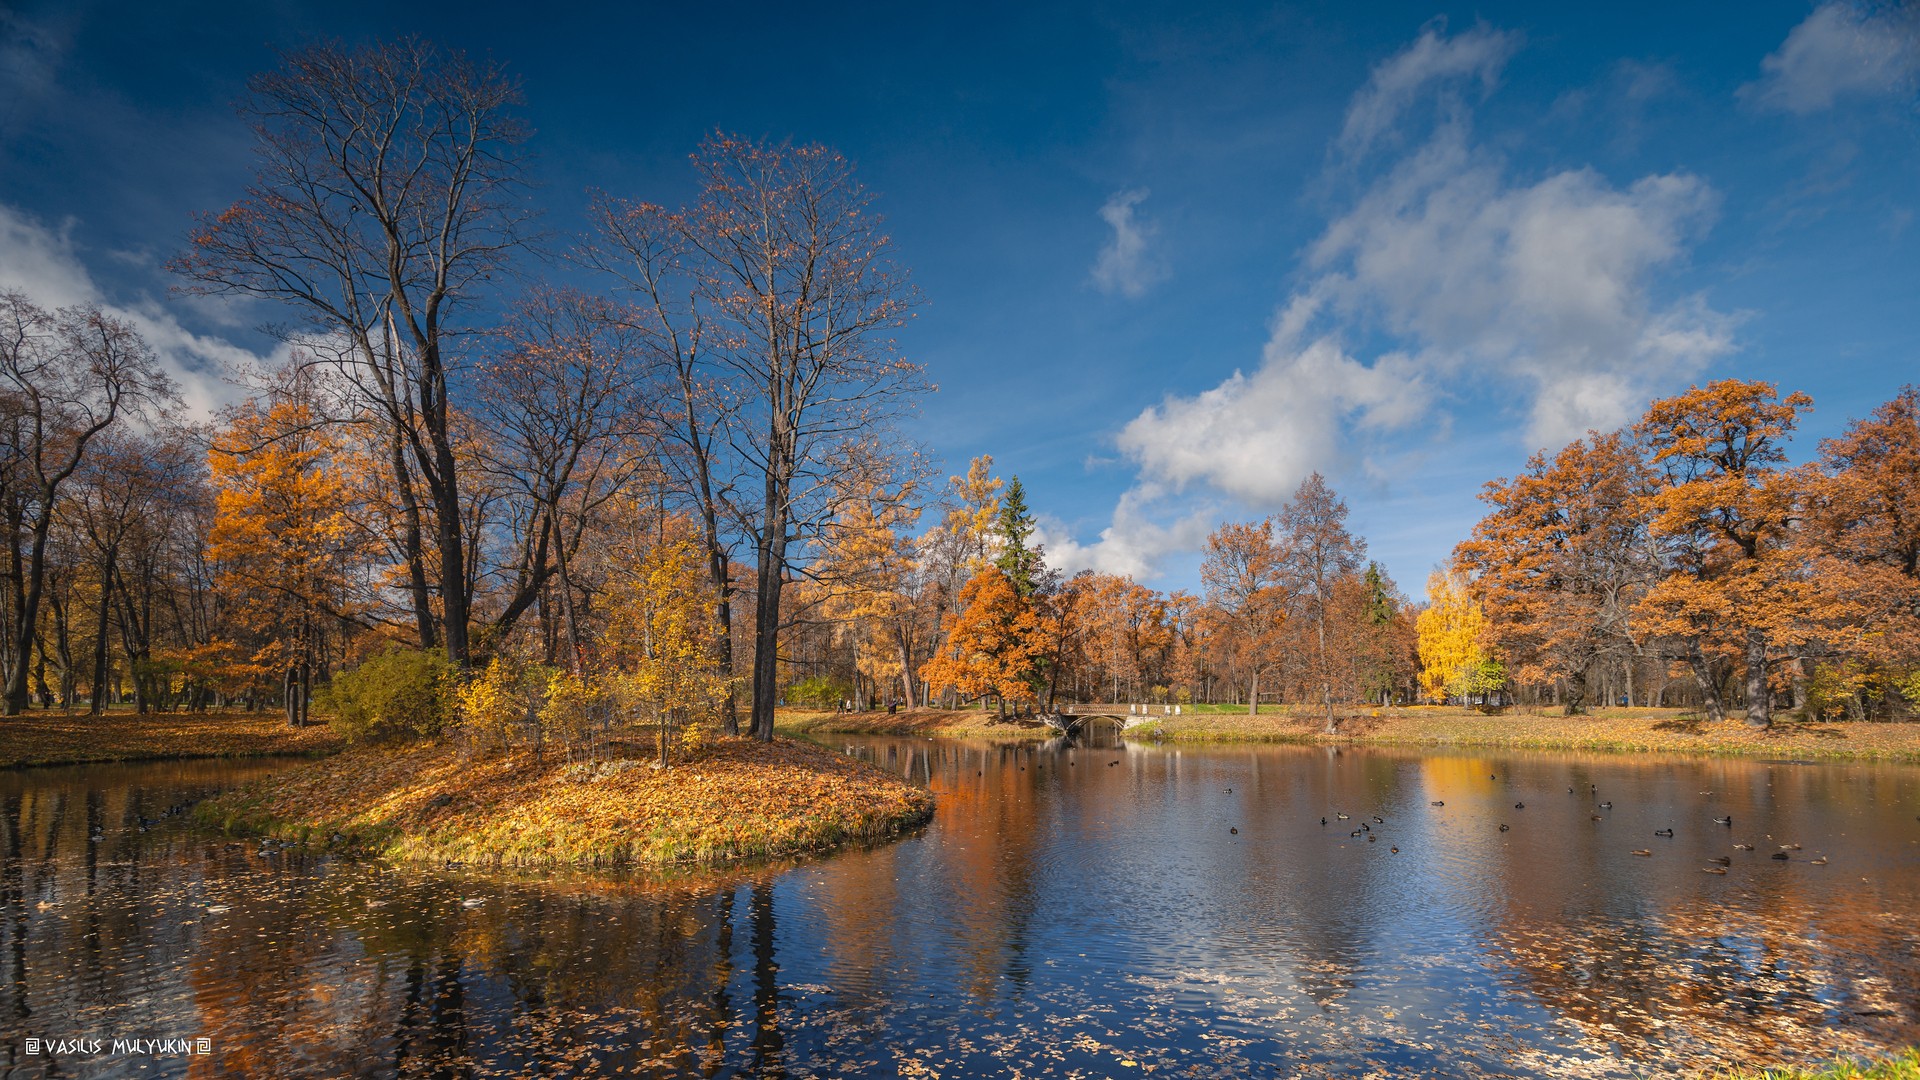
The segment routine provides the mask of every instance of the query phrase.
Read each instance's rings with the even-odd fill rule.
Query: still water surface
[[[1920,769],[1902,766],[1290,747],[1010,746],[952,740],[847,738],[833,744],[932,787],[940,800],[933,825],[888,847],[720,876],[622,878],[403,868],[280,852],[197,833],[169,809],[288,762],[201,762],[27,770],[0,774],[0,1076],[1132,1076],[1648,1076],[1724,1059],[1825,1057],[1920,1042]],[[26,1038],[206,1038],[208,1055],[77,1050],[25,1053]]]

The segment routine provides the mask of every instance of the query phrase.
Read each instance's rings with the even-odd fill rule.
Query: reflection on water
[[[936,822],[903,842],[796,866],[667,878],[508,874],[337,861],[195,833],[171,808],[281,764],[216,762],[31,770],[0,774],[0,1076],[173,1075],[1095,1076],[1169,1070],[1185,1075],[1636,1076],[1724,1058],[1821,1058],[1919,1042],[1920,768],[1509,753],[1469,754],[1287,747],[1016,746],[924,739],[847,738],[834,744],[935,789]],[[26,1053],[26,1038],[205,1038],[210,1054]]]

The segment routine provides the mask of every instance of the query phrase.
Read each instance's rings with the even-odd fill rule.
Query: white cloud
[[[1742,97],[1758,105],[1804,115],[1825,110],[1842,98],[1912,94],[1920,67],[1920,10],[1900,4],[1878,9],[1837,0],[1821,5],[1791,31],[1780,47],[1762,61],[1762,78],[1740,89]]]
[[[1496,159],[1476,153],[1451,125],[1377,184],[1351,211],[1333,223],[1310,253],[1309,264],[1323,274],[1309,287],[1348,319],[1376,318],[1389,332],[1412,343],[1435,372],[1532,384],[1529,437],[1537,445],[1558,445],[1593,427],[1610,428],[1628,420],[1657,385],[1693,374],[1732,347],[1731,321],[1693,297],[1663,308],[1651,298],[1654,273],[1684,255],[1689,238],[1713,213],[1717,199],[1706,183],[1686,174],[1649,175],[1621,190],[1587,168],[1557,172],[1531,184],[1512,184]]]
[[[1341,453],[1341,430],[1350,423],[1381,429],[1399,428],[1418,415],[1427,398],[1421,373],[1408,357],[1393,354],[1367,366],[1349,355],[1329,336],[1299,346],[1282,320],[1252,375],[1237,371],[1222,384],[1192,397],[1171,396],[1137,416],[1119,433],[1118,446],[1153,484],[1179,492],[1201,483],[1253,507],[1275,507],[1289,496],[1309,472],[1328,468]]]
[[[192,333],[160,303],[147,295],[119,303],[109,299],[91,276],[72,245],[69,225],[54,230],[15,208],[0,203],[0,290],[18,291],[44,307],[96,304],[105,312],[132,325],[153,348],[166,372],[176,381],[190,416],[205,418],[238,395],[224,380],[225,374],[266,362],[260,355],[216,337]]]
[[[1036,522],[1035,538],[1044,548],[1048,564],[1070,575],[1084,569],[1142,579],[1153,574],[1160,560],[1170,554],[1200,548],[1213,526],[1213,515],[1203,510],[1181,516],[1157,511],[1152,493],[1136,489],[1123,494],[1113,513],[1112,521],[1095,543],[1083,545],[1074,540],[1069,530],[1059,522],[1043,517]]]
[[[1155,225],[1136,216],[1136,207],[1150,194],[1145,188],[1115,192],[1100,209],[1099,215],[1114,232],[1099,252],[1091,272],[1092,280],[1103,292],[1120,294],[1132,299],[1141,298],[1152,286],[1168,277],[1167,268],[1149,251],[1149,245],[1158,230]]]
[[[1352,99],[1336,146],[1348,157],[1361,156],[1398,123],[1402,115],[1436,85],[1476,79],[1487,92],[1493,88],[1507,60],[1518,46],[1520,36],[1480,26],[1451,37],[1444,36],[1444,24],[1429,24],[1411,46],[1373,68],[1368,83]]]
[[[1472,145],[1465,117],[1443,109],[1429,136],[1413,151],[1387,165],[1305,253],[1303,282],[1278,310],[1258,365],[1195,395],[1171,395],[1125,424],[1116,445],[1140,470],[1098,543],[1082,546],[1058,537],[1054,546],[1085,565],[1145,574],[1159,557],[1200,546],[1204,519],[1180,511],[1211,494],[1227,496],[1255,514],[1276,510],[1310,471],[1392,481],[1383,465],[1409,434],[1437,438],[1455,407],[1483,417],[1519,411],[1529,446],[1558,446],[1592,428],[1609,429],[1633,419],[1650,397],[1693,376],[1732,348],[1734,320],[1695,296],[1661,299],[1660,272],[1684,260],[1693,239],[1715,213],[1717,196],[1704,181],[1684,173],[1649,175],[1623,187],[1584,167],[1516,180],[1499,156]],[[1445,98],[1461,82],[1492,83],[1515,44],[1512,37],[1481,28],[1448,40],[1429,28],[1406,52],[1378,66],[1353,103],[1338,146],[1352,156],[1371,148],[1425,92]]]

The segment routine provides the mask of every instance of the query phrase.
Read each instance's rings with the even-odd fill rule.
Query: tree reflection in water
[[[1531,754],[1478,755],[1296,747],[1163,748],[859,738],[844,747],[937,790],[936,823],[900,843],[798,865],[650,878],[418,869],[321,858],[195,833],[167,810],[280,763],[184,763],[22,771],[0,776],[0,947],[10,1075],[51,1075],[48,1058],[20,1054],[24,1034],[209,1037],[217,1049],[207,1060],[155,1059],[160,1074],[298,1076],[530,1076],[1100,1075],[1151,1067],[1202,1076],[1281,1071],[1302,1075],[1639,1075],[1723,1057],[1813,1057],[1920,1040],[1920,953],[1909,914],[1920,899],[1919,769]],[[59,1075],[113,1075],[126,1060],[61,1059]],[[1713,856],[1732,858],[1726,877],[1698,873]],[[1786,864],[1766,858],[1780,843],[1803,845]],[[1592,784],[1616,804],[1596,822]],[[1739,829],[1706,824],[1730,810]],[[1381,840],[1347,835],[1364,821]]]

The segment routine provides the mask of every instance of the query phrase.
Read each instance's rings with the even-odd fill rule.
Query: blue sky
[[[1198,544],[1215,522],[1267,514],[1314,468],[1346,496],[1374,554],[1412,594],[1479,515],[1479,485],[1520,469],[1531,450],[1632,419],[1648,398],[1728,375],[1773,379],[1817,398],[1800,451],[1920,376],[1920,10],[1903,4],[1571,5],[1506,4],[1044,5],[634,5],[618,16],[522,5],[36,4],[0,7],[0,283],[54,303],[97,301],[135,317],[205,408],[229,394],[218,368],[269,346],[252,328],[272,313],[174,296],[161,263],[180,246],[192,216],[233,202],[247,176],[249,136],[231,110],[246,77],[306,40],[416,33],[503,61],[524,82],[548,229],[573,231],[587,188],[672,204],[690,194],[686,156],[708,131],[826,142],[855,159],[928,303],[902,343],[939,385],[915,432],[955,472],[979,452],[1023,479],[1057,561],[1131,573],[1162,588],[1195,585]]]

